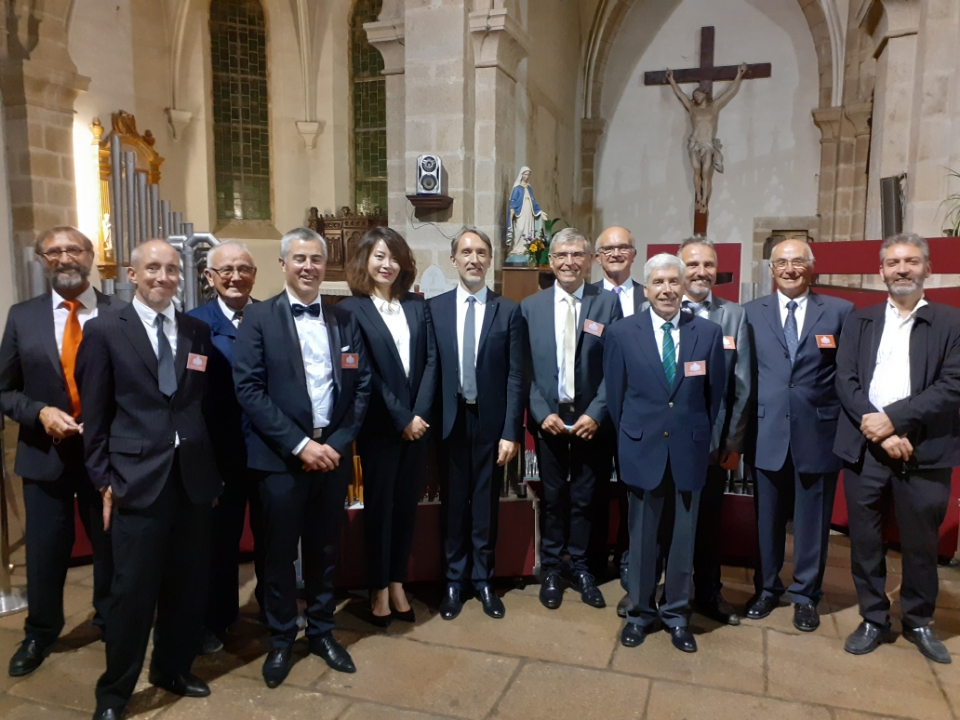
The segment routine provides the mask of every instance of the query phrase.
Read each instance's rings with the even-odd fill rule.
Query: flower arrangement
[[[541,233],[536,235],[527,235],[523,238],[526,253],[534,265],[544,265],[548,263],[548,244]]]

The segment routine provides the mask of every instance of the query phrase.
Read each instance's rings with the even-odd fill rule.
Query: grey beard
[[[908,295],[920,289],[923,287],[922,283],[913,280],[910,287],[902,286],[896,286],[895,281],[887,284],[889,293],[894,296],[903,296]]]
[[[65,268],[59,266],[46,273],[54,290],[61,291],[71,291],[81,286],[86,283],[89,276],[90,270],[82,266],[73,268]],[[76,272],[63,272],[66,270],[72,270]]]

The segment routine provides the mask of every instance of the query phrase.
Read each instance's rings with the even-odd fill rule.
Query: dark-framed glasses
[[[783,270],[790,266],[794,268],[803,270],[812,264],[809,260],[802,258],[785,259],[781,258],[773,261],[771,261],[771,266],[778,270]]]
[[[611,257],[616,254],[628,254],[636,249],[632,245],[622,244],[621,245],[607,246],[598,248],[598,252],[605,257]]]
[[[559,262],[573,261],[580,262],[586,258],[587,253],[583,251],[576,251],[572,252],[563,252],[551,253],[551,257]]]
[[[249,279],[254,276],[256,269],[252,266],[246,265],[234,266],[226,266],[219,268],[212,268],[211,270],[221,277],[221,279],[225,281],[231,279],[235,272],[237,274],[242,278]]]
[[[84,248],[76,246],[71,246],[64,248],[55,248],[39,253],[47,262],[52,263],[57,262],[64,253],[72,260],[78,260],[87,250]]]

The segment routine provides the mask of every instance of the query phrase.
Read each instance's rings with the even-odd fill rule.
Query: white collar
[[[369,296],[373,302],[377,310],[383,314],[389,314],[391,315],[398,314],[401,308],[401,304],[398,298],[390,301],[385,300],[379,296],[372,294]]]
[[[234,320],[237,311],[229,307],[224,301],[222,297],[218,295],[217,299],[220,309],[226,318],[230,321]],[[244,305],[241,309],[242,312],[251,302],[251,298],[248,296]]]
[[[655,312],[651,304],[649,311],[655,330],[661,330],[663,323],[668,322],[672,323],[675,329],[679,329],[680,317],[680,313],[679,309],[674,316],[668,320],[663,318]]]
[[[461,283],[458,283],[456,290],[456,299],[458,303],[465,303],[471,295],[463,286]],[[484,284],[477,292],[472,294],[478,304],[482,305],[486,305],[488,290]]]
[[[779,306],[783,309],[787,308],[788,303],[792,300],[796,301],[798,307],[802,307],[805,303],[809,296],[809,290],[805,291],[802,295],[795,298],[786,297],[778,288],[776,292],[777,293]]]
[[[571,294],[562,289],[562,288],[556,280],[554,285],[555,291],[555,301],[558,302]],[[586,283],[582,282],[578,289],[572,293],[575,298],[582,301],[584,290]]]
[[[715,305],[714,300],[712,294],[711,290],[703,301],[696,301],[691,298],[685,293],[681,301],[686,301],[694,305],[699,306],[703,306],[704,303],[708,303],[711,307]]]
[[[92,284],[88,284],[88,286],[76,299],[80,302],[84,309],[91,310],[97,308],[97,296]],[[55,289],[51,289],[52,300],[54,309],[58,309],[65,300]]]
[[[293,294],[289,288],[285,286],[285,292],[288,298],[291,307],[295,304],[305,305],[302,301]],[[317,297],[310,303],[306,303],[306,305],[317,304],[322,304],[320,293],[318,292]],[[320,317],[322,318],[322,312]]]
[[[619,287],[621,287],[623,293],[628,293],[633,289],[634,283],[632,279],[628,277]],[[615,291],[616,285],[604,276],[603,283],[603,289],[611,291]]]
[[[920,308],[929,304],[924,295],[922,296],[913,309],[905,319],[900,316],[900,311],[888,296],[886,307],[887,307],[887,312],[894,316],[895,314],[897,321],[904,322],[912,320]]]
[[[142,321],[151,326],[155,325],[157,315],[163,315],[170,323],[175,323],[176,317],[175,307],[171,301],[164,310],[158,312],[150,308],[146,305],[135,295],[133,301],[133,305],[135,309]]]

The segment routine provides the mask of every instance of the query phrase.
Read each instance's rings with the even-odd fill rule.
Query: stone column
[[[605,129],[606,120],[600,118],[586,118],[581,120],[580,171],[580,194],[578,206],[576,211],[578,228],[590,238],[595,238],[597,234],[594,227],[595,209],[594,198],[595,180],[595,159],[602,135]]]
[[[839,162],[839,144],[842,109],[837,107],[819,108],[813,111],[813,119],[821,134],[821,157],[818,193],[818,213],[820,217],[820,241],[830,241],[834,239],[836,206],[837,174]]]
[[[873,111],[872,101],[845,106],[844,112],[850,123],[853,134],[854,160],[852,206],[848,240],[865,240],[865,232],[868,180],[868,166],[870,153],[871,127],[870,123]]]

